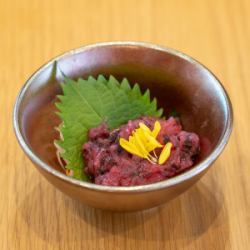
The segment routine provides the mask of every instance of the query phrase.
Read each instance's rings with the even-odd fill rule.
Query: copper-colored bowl
[[[175,50],[155,45],[135,42],[111,42],[86,46],[66,53],[50,61],[33,74],[23,87],[16,101],[14,112],[14,126],[17,138],[24,151],[41,173],[56,187],[68,195],[90,206],[108,210],[125,211],[141,210],[159,205],[175,197],[193,185],[208,169],[220,154],[228,141],[231,132],[233,115],[230,100],[218,79],[205,67],[190,57]],[[76,180],[65,175],[58,166],[53,145],[53,140],[57,135],[54,128],[59,122],[53,111],[53,104],[56,94],[60,93],[59,83],[61,78],[60,72],[53,71],[53,63],[56,59],[59,67],[67,76],[75,78],[101,74],[108,76],[111,74],[118,78],[127,77],[131,83],[138,82],[143,89],[150,88],[152,96],[156,96],[159,101],[159,106],[163,106],[167,112],[173,108],[180,114],[185,130],[196,132],[201,137],[202,145],[200,158],[195,166],[187,172],[173,178],[160,182],[148,185],[128,187],[114,187],[97,185]]]

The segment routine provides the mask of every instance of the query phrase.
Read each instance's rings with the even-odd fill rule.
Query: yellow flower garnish
[[[131,136],[129,136],[129,140],[123,139],[125,138],[120,138],[119,142],[121,146],[122,147],[127,151],[130,153],[149,160],[150,162],[156,164],[154,163],[162,164],[169,158],[172,144],[171,143],[167,143],[164,147],[160,155],[159,160],[154,151],[157,148],[163,147],[163,145],[159,143],[156,139],[156,138],[160,131],[161,127],[160,122],[156,121],[154,125],[154,129],[151,131],[145,124],[141,123],[139,123],[139,128],[138,128],[133,131]],[[153,151],[154,152],[154,156],[153,156],[149,153]]]
[[[162,150],[160,155],[158,161],[159,164],[163,164],[169,157],[171,152],[172,143],[170,142],[169,142],[164,146],[163,150]]]

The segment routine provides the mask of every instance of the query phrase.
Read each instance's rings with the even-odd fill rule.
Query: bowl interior
[[[55,112],[54,102],[57,94],[61,92],[59,84],[62,78],[61,72],[72,78],[95,76],[102,74],[106,76],[112,75],[119,79],[126,77],[132,84],[137,82],[141,86],[142,90],[150,89],[152,97],[157,97],[158,101],[158,106],[164,108],[166,117],[173,109],[180,115],[183,126],[185,130],[197,133],[201,139],[201,153],[197,163],[201,161],[207,157],[215,147],[223,135],[225,131],[228,119],[228,104],[223,90],[216,79],[207,69],[188,57],[172,50],[165,50],[148,46],[125,44],[116,44],[114,45],[103,45],[86,47],[66,54],[57,58],[58,65],[59,69],[56,73],[56,78],[53,78],[53,61],[44,66],[31,77],[25,87],[19,108],[18,117],[21,132],[27,144],[31,149],[39,158],[52,167],[60,171],[61,169],[57,161],[55,148],[53,144],[53,140],[58,137],[58,132],[54,129],[60,122]]]

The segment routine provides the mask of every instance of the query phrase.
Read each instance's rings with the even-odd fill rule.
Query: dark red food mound
[[[161,181],[177,175],[193,166],[195,158],[199,153],[200,149],[199,137],[194,133],[190,133],[182,130],[182,127],[178,119],[172,117],[167,120],[159,119],[151,117],[141,117],[143,118],[131,121],[117,129],[110,132],[105,123],[95,128],[89,129],[89,141],[83,145],[83,155],[85,163],[85,172],[94,183],[102,185],[119,186],[130,186],[148,184]],[[172,142],[173,146],[171,150],[171,154],[168,160],[163,165],[153,164],[146,159],[133,155],[124,150],[119,144],[119,138],[122,137],[127,139],[134,129],[138,128],[141,121],[152,130],[157,119],[161,125],[161,129],[157,139],[161,144],[165,144],[168,142]]]

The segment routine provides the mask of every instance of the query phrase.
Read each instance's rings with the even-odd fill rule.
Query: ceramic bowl
[[[222,152],[229,139],[232,128],[232,107],[228,95],[219,80],[204,66],[187,55],[172,49],[152,44],[135,42],[109,42],[85,46],[68,52],[46,63],[30,77],[21,90],[17,98],[14,110],[14,127],[17,138],[23,150],[43,176],[53,185],[64,193],[86,205],[102,209],[117,211],[132,211],[146,209],[160,205],[174,198],[189,188],[203,176]],[[194,167],[187,171],[173,178],[160,182],[146,185],[127,187],[119,187],[103,186],[74,179],[65,175],[57,163],[53,141],[58,135],[54,128],[60,123],[54,112],[54,103],[56,95],[61,92],[59,83],[62,79],[62,72],[72,78],[95,76],[102,74],[106,76],[112,75],[119,79],[126,77],[132,83],[139,83],[142,89],[151,89],[151,95],[157,97],[159,106],[164,107],[166,115],[173,109],[179,113],[185,130],[197,133],[201,139],[201,154]],[[57,69],[53,62],[57,61]]]

